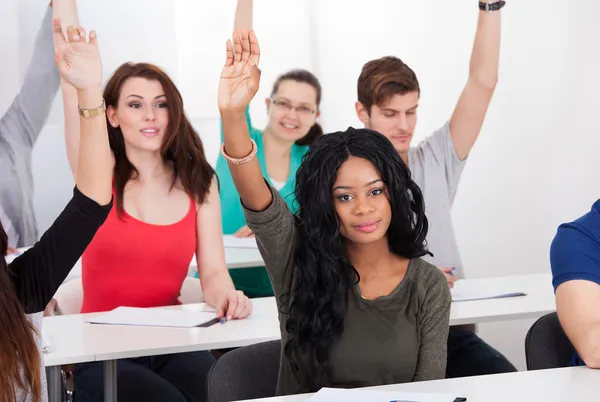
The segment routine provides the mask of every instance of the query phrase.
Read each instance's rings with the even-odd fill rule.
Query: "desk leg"
[[[47,379],[48,385],[48,390],[49,402],[63,402],[62,387],[62,383],[61,366],[52,366],[46,368]]]
[[[109,360],[104,362],[104,402],[117,402],[117,360]]]

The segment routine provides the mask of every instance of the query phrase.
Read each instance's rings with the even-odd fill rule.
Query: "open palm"
[[[102,78],[102,65],[97,43],[97,38],[95,32],[91,30],[88,42],[85,31],[81,26],[77,28],[70,26],[67,29],[68,43],[65,38],[61,28],[60,19],[56,18],[53,22],[53,30],[55,37],[56,48],[55,49],[55,62],[62,78],[74,87],[78,89],[85,89],[97,86],[101,86]]]
[[[242,28],[241,32],[234,32],[234,39],[233,43],[229,40],[226,45],[226,61],[221,74],[218,93],[218,105],[220,110],[235,111],[243,111],[250,102],[258,90],[260,78],[260,71],[258,67],[260,52],[258,41],[253,31],[248,32]]]

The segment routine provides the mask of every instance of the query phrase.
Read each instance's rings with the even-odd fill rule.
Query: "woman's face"
[[[161,84],[155,80],[148,80],[144,78],[134,77],[126,80],[121,89],[118,102],[118,108],[110,107],[107,112],[110,123],[113,127],[120,127],[127,148],[133,148],[141,150],[155,152],[160,150],[165,136],[169,120],[167,99]]]
[[[271,133],[280,140],[292,143],[306,136],[310,129],[315,124],[319,114],[317,102],[317,90],[309,84],[290,80],[284,80],[279,84],[277,92],[272,95],[271,98],[266,99],[267,111],[269,117],[269,121],[268,125]]]
[[[350,242],[360,244],[372,243],[385,237],[391,221],[391,207],[389,201],[387,189],[379,173],[372,163],[365,159],[356,157],[351,157],[339,167],[333,190],[334,206],[341,223],[340,232]]]

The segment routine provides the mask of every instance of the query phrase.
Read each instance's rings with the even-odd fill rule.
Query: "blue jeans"
[[[471,330],[451,326],[449,332],[446,374],[446,378],[452,378],[491,374],[495,374],[511,372],[515,372],[518,370],[504,356],[481,339]]]
[[[207,352],[192,352],[186,353],[117,360],[117,394],[119,402],[160,402],[164,401],[175,402],[204,402],[207,398],[207,389],[206,384],[208,372],[214,362],[214,358]],[[76,365],[74,372],[74,402],[102,402],[104,397],[103,378],[103,365],[101,361]]]

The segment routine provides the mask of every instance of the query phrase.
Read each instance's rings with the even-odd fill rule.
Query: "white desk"
[[[115,376],[116,359],[224,348],[238,347],[280,338],[279,325],[275,298],[253,299],[254,313],[249,319],[204,328],[182,329],[97,325],[85,324],[87,315],[76,315],[49,317],[44,318],[44,330],[48,337],[52,346],[52,352],[45,354],[46,367],[93,361],[106,361],[108,377]],[[520,290],[526,292],[527,296],[512,298],[461,302],[452,304],[450,321],[451,325],[478,323],[538,317],[554,310],[555,304],[549,274],[544,274],[468,280],[463,280],[461,286],[487,287],[509,291]],[[177,306],[177,308],[198,309],[205,308],[203,304]],[[51,376],[52,381],[60,380],[59,368],[55,367]]]
[[[514,373],[482,376],[401,384],[388,386],[374,387],[379,390],[406,392],[439,393],[448,393],[467,398],[467,402],[564,402],[597,402],[599,398],[598,393],[600,389],[600,370],[594,370],[583,367],[575,367],[549,370],[527,371]],[[284,397],[266,398],[253,401],[256,402],[304,402],[309,400],[309,394]]]
[[[239,347],[280,338],[279,325],[274,297],[264,299],[253,299],[253,315],[247,319],[219,324],[206,328],[194,328],[190,329],[178,328],[98,325],[84,323],[91,314],[81,314],[49,317],[45,317],[43,321],[44,330],[51,344],[52,350],[44,355],[46,367],[51,367],[49,375],[50,384],[49,395],[55,399],[60,388],[60,365],[96,361],[105,361],[105,386],[109,385],[106,395],[116,395],[116,359],[227,348]],[[205,304],[191,304],[172,308],[200,311],[205,308]],[[115,401],[109,397],[105,400]]]

